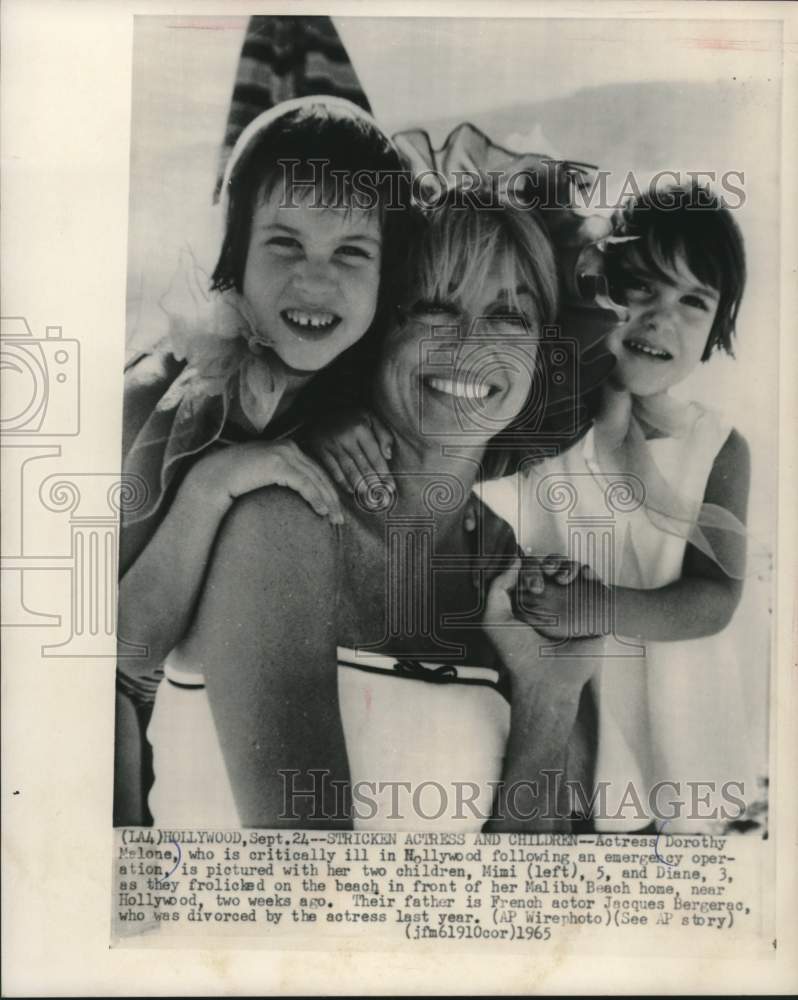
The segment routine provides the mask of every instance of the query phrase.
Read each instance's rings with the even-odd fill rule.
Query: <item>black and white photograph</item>
[[[767,715],[774,466],[777,281],[758,253],[778,227],[779,168],[759,151],[778,146],[778,82],[743,73],[739,25],[692,24],[690,78],[673,80],[668,47],[684,44],[684,25],[665,22],[655,38],[632,19],[612,28],[614,45],[635,47],[614,65],[591,58],[584,38],[598,23],[254,16],[240,23],[159,17],[135,19],[123,469],[130,499],[121,516],[116,821],[120,826],[398,829],[765,833],[767,826]],[[502,52],[504,63],[488,74],[484,56]]]
[[[793,745],[794,445],[791,320],[794,304],[794,6],[790,4],[551,4],[328,6],[129,2],[107,6],[35,2],[6,13],[2,350],[4,734],[9,908],[29,898],[5,941],[17,949],[11,995],[97,994],[124,968],[128,988],[186,995],[320,993],[523,992],[714,990],[718,982],[767,993],[786,985],[796,926],[782,899],[795,877],[784,865],[794,841]],[[91,977],[45,961],[63,882],[55,858],[68,865],[77,939],[81,906],[101,957]],[[39,903],[18,844],[52,863],[52,887]],[[61,67],[31,10],[39,6],[72,54]]]

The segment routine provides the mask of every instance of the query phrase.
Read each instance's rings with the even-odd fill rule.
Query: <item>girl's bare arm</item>
[[[594,576],[578,576],[565,587],[547,579],[544,590],[526,600],[527,620],[551,637],[575,637],[586,621],[609,622],[615,634],[659,642],[695,639],[715,634],[728,625],[740,601],[745,560],[745,539],[742,534],[703,527],[702,531],[722,565],[736,568],[733,576],[727,575],[716,560],[711,559],[692,544],[687,545],[680,578],[665,586],[649,589],[602,585]],[[704,502],[723,508],[745,525],[750,476],[750,457],[747,444],[740,434],[733,430],[716,459],[705,490]],[[574,618],[575,609],[581,609],[581,616]]]
[[[692,545],[687,546],[680,579],[669,585],[652,590],[638,590],[617,587],[613,589],[615,628],[617,634],[657,641],[693,639],[715,634],[728,625],[738,605],[742,591],[742,574],[745,562],[745,537],[729,532],[703,528],[704,533],[723,564],[736,567],[740,573],[734,577],[728,576],[718,564]],[[717,456],[706,487],[704,502],[724,508],[745,525],[750,481],[750,452],[746,441],[736,430],[732,432]]]

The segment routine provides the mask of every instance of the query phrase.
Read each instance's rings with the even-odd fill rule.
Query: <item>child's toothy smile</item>
[[[315,333],[324,334],[331,332],[340,322],[341,318],[335,314],[328,311],[289,308],[281,311],[280,315],[283,321],[292,329],[301,334]]]
[[[629,351],[638,355],[643,355],[653,359],[667,361],[672,360],[673,356],[667,351],[654,345],[643,339],[629,338],[623,342],[623,346]]]

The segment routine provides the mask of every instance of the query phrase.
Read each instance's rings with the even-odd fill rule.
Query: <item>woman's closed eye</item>
[[[520,309],[515,309],[509,305],[498,305],[486,311],[485,317],[495,322],[500,321],[515,326],[525,326],[529,325],[529,319]]]
[[[455,316],[459,315],[459,311],[456,306],[452,303],[437,299],[420,299],[415,302],[410,311],[414,315],[444,315]]]
[[[370,260],[374,259],[374,254],[361,246],[350,244],[344,244],[336,248],[336,255],[354,262],[360,260]]]

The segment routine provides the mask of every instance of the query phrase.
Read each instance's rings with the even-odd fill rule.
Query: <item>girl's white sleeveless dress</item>
[[[744,693],[743,670],[767,670],[767,663],[739,663],[734,645],[735,620],[720,634],[696,640],[641,644],[621,637],[609,637],[593,681],[597,701],[599,730],[594,792],[604,788],[605,804],[598,806],[593,818],[597,829],[622,831],[646,827],[646,817],[671,832],[722,829],[741,809],[729,796],[751,803],[760,795],[756,784],[759,761],[751,743]],[[638,589],[660,588],[680,578],[687,540],[656,528],[642,508],[625,511],[622,490],[614,507],[606,504],[608,471],[597,467],[592,430],[579,445],[534,467],[532,472],[484,485],[480,496],[514,527],[519,544],[535,554],[562,553],[592,566],[606,583]],[[648,442],[659,470],[684,498],[702,501],[714,460],[732,430],[717,414],[691,403],[689,430],[678,437],[657,438]]]

